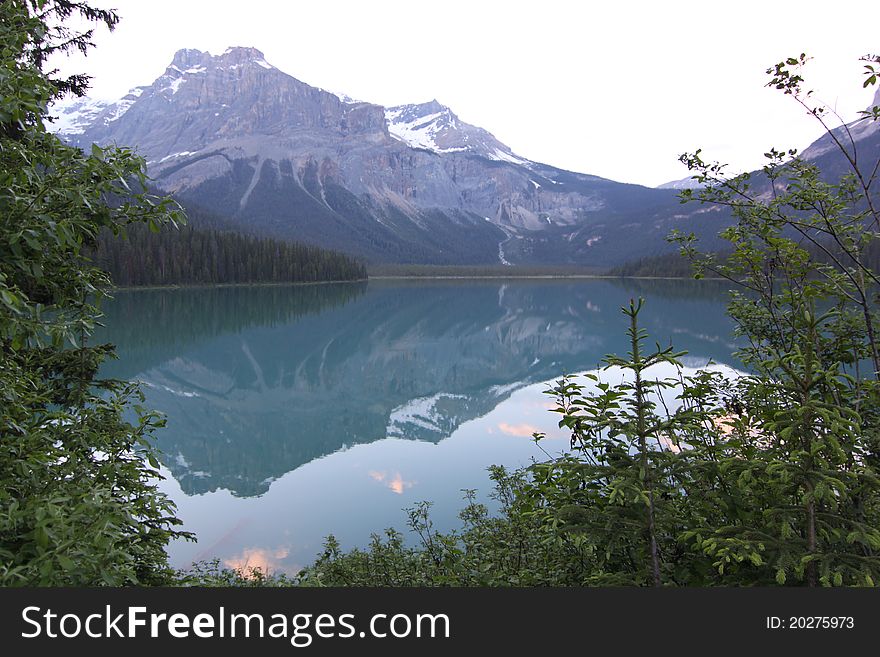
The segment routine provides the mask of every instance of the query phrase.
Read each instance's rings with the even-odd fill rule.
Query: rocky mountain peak
[[[262,51],[252,47],[230,47],[218,56],[196,49],[179,49],[163,74],[151,84],[136,88],[121,100],[110,103],[80,103],[73,107],[59,107],[59,133],[78,143],[118,141],[136,145],[151,166],[151,173],[176,164],[180,158],[194,156],[207,149],[228,148],[234,143],[237,157],[270,149],[287,152],[300,142],[331,144],[352,134],[383,143],[390,140],[385,124],[383,108],[365,102],[354,106],[344,104],[337,96],[303,83],[268,63]]]
[[[272,68],[265,59],[263,52],[256,48],[250,47],[236,47],[229,48],[216,58],[227,64],[236,65],[241,65],[249,63],[255,63],[267,68]]]
[[[410,121],[427,117],[434,114],[443,114],[454,117],[455,115],[451,112],[450,108],[440,103],[435,99],[427,102],[418,104],[410,104],[389,108],[389,111],[399,111],[399,118],[405,121]]]
[[[263,69],[270,70],[276,69],[266,61],[263,52],[253,47],[230,47],[220,55],[214,56],[209,52],[192,49],[181,49],[176,52],[171,63],[166,70],[164,74],[174,77],[179,77],[183,74],[202,73],[209,69],[231,70],[246,68],[251,64],[257,65]]]
[[[401,105],[387,108],[386,113],[395,124],[410,124],[422,126],[430,122],[436,122],[439,118],[446,124],[451,124],[459,119],[447,106],[444,106],[435,99],[424,103]]]
[[[196,49],[179,49],[174,55],[171,65],[183,69],[198,65],[206,65],[211,59],[210,53],[201,51]]]
[[[504,161],[525,165],[528,161],[515,155],[508,146],[502,143],[486,130],[463,122],[450,108],[434,99],[425,103],[404,105],[387,108],[385,113],[389,134],[413,147],[440,153],[467,152],[493,160]]]

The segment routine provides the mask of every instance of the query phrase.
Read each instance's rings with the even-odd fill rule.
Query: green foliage
[[[251,567],[244,570],[232,569],[223,567],[218,559],[207,562],[198,562],[186,571],[177,571],[172,586],[229,587],[257,588],[270,586],[274,587],[293,586],[297,584],[297,580],[282,574],[267,573],[257,567]]]
[[[721,233],[734,249],[726,263],[698,253],[691,237],[677,236],[683,253],[694,259],[700,271],[711,271],[737,284],[728,310],[740,333],[750,341],[739,355],[753,373],[740,383],[743,414],[761,441],[748,460],[721,461],[729,477],[736,477],[745,510],[740,521],[721,528],[702,527],[689,534],[722,568],[731,563],[739,576],[746,576],[731,555],[744,550],[756,553],[776,572],[776,583],[837,584],[872,584],[880,573],[877,456],[880,361],[877,342],[877,270],[874,262],[880,227],[874,185],[880,160],[875,153],[863,152],[847,126],[831,129],[825,119],[829,109],[812,102],[810,91],[803,91],[805,55],[785,60],[768,69],[769,85],[791,96],[826,128],[826,137],[849,166],[849,172],[834,182],[813,163],[774,149],[765,154],[769,161],[757,180],[747,174],[728,179],[719,165],[703,162],[699,152],[681,157],[707,186],[697,194],[688,191],[684,197],[729,207],[738,222]],[[876,120],[877,108],[871,108],[861,120]]]
[[[499,516],[490,516],[486,506],[477,502],[473,491],[464,491],[467,503],[460,515],[462,530],[447,533],[437,532],[431,524],[428,502],[409,509],[409,527],[418,539],[416,545],[408,546],[400,532],[388,529],[384,536],[374,535],[368,548],[343,552],[334,537],[329,537],[323,552],[314,564],[298,574],[297,584],[308,586],[570,586],[583,584],[581,566],[589,557],[584,545],[574,537],[563,537],[561,543],[556,534],[546,530],[529,509],[530,502],[523,493],[528,485],[525,473],[508,471],[496,465],[489,470],[495,485],[493,496],[500,506]]]
[[[118,232],[126,224],[142,222],[155,227],[178,218],[170,202],[131,191],[144,185],[144,162],[125,149],[93,147],[88,154],[66,146],[44,128],[48,102],[66,92],[82,93],[87,79],[80,76],[57,81],[41,70],[46,57],[53,52],[88,48],[91,32],[78,33],[63,27],[63,20],[73,15],[114,27],[116,14],[61,0],[14,0],[0,4],[0,265],[0,450],[0,585],[115,585],[156,582],[167,574],[164,546],[176,533],[173,505],[154,488],[159,469],[148,437],[162,420],[140,407],[138,390],[122,382],[95,380],[97,370],[110,348],[87,344],[98,315],[97,304],[108,284],[107,276],[84,259],[83,249],[94,244],[101,229]],[[135,410],[133,423],[123,419],[126,408]],[[126,198],[122,203],[109,203],[110,198]]]
[[[804,54],[768,68],[769,85],[794,98],[826,127],[828,139],[851,169],[838,180],[792,152],[768,151],[768,165],[758,174],[726,178],[721,165],[704,162],[699,152],[682,156],[704,188],[682,192],[682,198],[728,207],[736,222],[720,234],[730,245],[723,256],[699,253],[694,236],[675,235],[683,256],[695,262],[697,278],[708,272],[735,284],[728,311],[746,345],[738,354],[749,372],[731,381],[707,370],[685,378],[673,348],[643,349],[647,337],[637,324],[642,301],[623,309],[629,320],[630,352],[627,357],[607,356],[604,364],[628,375],[615,386],[590,373],[585,382],[566,376],[551,389],[562,426],[571,432],[571,452],[512,475],[495,473],[500,492],[509,495],[499,518],[489,520],[472,502],[465,511],[463,533],[433,534],[425,506],[411,512],[410,523],[421,545],[406,549],[399,534],[389,531],[384,541],[377,536],[369,549],[343,553],[332,539],[318,562],[304,573],[304,582],[326,584],[431,585],[435,584],[742,585],[875,585],[880,579],[880,352],[877,345],[880,216],[875,188],[880,162],[875,152],[868,161],[847,126],[832,129],[825,120],[827,111],[802,90]],[[866,86],[876,83],[877,57],[867,57]],[[650,377],[657,366],[678,374],[665,380]],[[863,113],[863,121],[880,120],[880,107]]]
[[[566,377],[549,391],[557,400],[555,411],[561,415],[560,424],[571,432],[572,455],[533,466],[530,493],[544,523],[563,532],[576,534],[591,545],[594,557],[589,568],[588,582],[601,585],[685,583],[691,568],[676,542],[678,534],[692,521],[686,472],[681,463],[681,450],[693,434],[702,439],[702,429],[711,423],[711,413],[716,402],[708,373],[701,376],[702,394],[694,394],[696,382],[679,378],[649,379],[650,369],[660,364],[679,368],[678,355],[670,346],[644,354],[643,343],[647,337],[636,321],[643,304],[641,300],[623,309],[629,320],[630,353],[627,358],[606,356],[606,369],[613,367],[627,378],[615,386],[603,381],[598,374],[587,374],[588,386]],[[682,387],[683,405],[671,412],[664,395]]]

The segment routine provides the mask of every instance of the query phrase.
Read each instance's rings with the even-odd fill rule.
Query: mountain
[[[866,175],[877,162],[880,155],[880,122],[864,116],[845,125],[837,127],[814,142],[801,153],[801,157],[811,161],[819,167],[826,179],[837,180],[843,175],[851,172],[850,165],[842,155],[836,142],[840,143],[850,155],[855,157]],[[871,108],[880,106],[880,89],[878,89],[867,112],[871,113]]]
[[[684,178],[667,182],[657,186],[657,189],[670,189],[674,190],[693,189],[701,189],[704,185],[696,180],[695,180],[693,176],[689,176]]]
[[[522,158],[484,129],[464,123],[448,108],[435,101],[389,108],[340,96],[307,84],[275,68],[255,48],[230,48],[219,56],[193,49],[179,50],[163,74],[150,85],[137,87],[115,103],[82,99],[56,107],[58,135],[80,146],[115,143],[134,147],[146,160],[157,185],[183,202],[225,217],[241,231],[303,241],[347,251],[373,261],[447,264],[573,264],[601,267],[670,250],[663,238],[673,227],[715,235],[722,213],[697,206],[680,206],[674,190],[651,189],[559,169]]]

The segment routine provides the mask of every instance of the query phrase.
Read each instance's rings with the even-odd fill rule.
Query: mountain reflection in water
[[[618,309],[632,297],[647,297],[641,319],[652,340],[690,352],[686,364],[732,363],[731,325],[724,315],[724,288],[711,283],[683,281],[539,280],[373,281],[366,283],[278,287],[245,287],[119,292],[105,309],[105,327],[96,339],[116,344],[119,358],[103,368],[104,376],[142,380],[149,406],[166,414],[168,422],[157,436],[170,479],[165,486],[179,506],[186,528],[198,531],[202,543],[196,548],[171,550],[179,566],[191,558],[217,557],[237,566],[241,560],[289,569],[313,558],[323,536],[332,532],[359,545],[390,519],[400,528],[408,500],[431,499],[452,509],[460,502],[460,488],[488,488],[485,467],[493,463],[521,464],[541,455],[529,439],[539,425],[556,426],[541,384],[567,374],[596,368],[604,354],[627,352],[625,319]],[[277,513],[276,498],[283,491],[288,505],[309,507],[297,514]],[[436,448],[452,437],[456,456],[446,463]],[[476,481],[454,481],[467,471]],[[508,417],[493,417],[504,407]]]

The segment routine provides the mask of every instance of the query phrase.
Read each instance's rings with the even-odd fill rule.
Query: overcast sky
[[[221,53],[229,46],[253,46],[263,51],[268,62],[307,83],[385,106],[438,99],[465,121],[487,129],[521,156],[570,170],[652,186],[689,175],[677,158],[681,152],[702,148],[706,156],[730,164],[734,171],[761,166],[763,153],[771,146],[805,148],[822,130],[790,99],[765,87],[765,69],[782,58],[804,52],[814,58],[806,70],[807,85],[849,121],[871,102],[874,88],[863,90],[860,55],[880,51],[878,4],[873,0],[797,1],[612,1],[374,0],[92,0],[91,5],[117,8],[122,20],[115,32],[100,31],[88,58],[69,57],[54,63],[66,72],[85,72],[93,76],[93,97],[114,99],[162,74],[176,50],[187,47]]]

